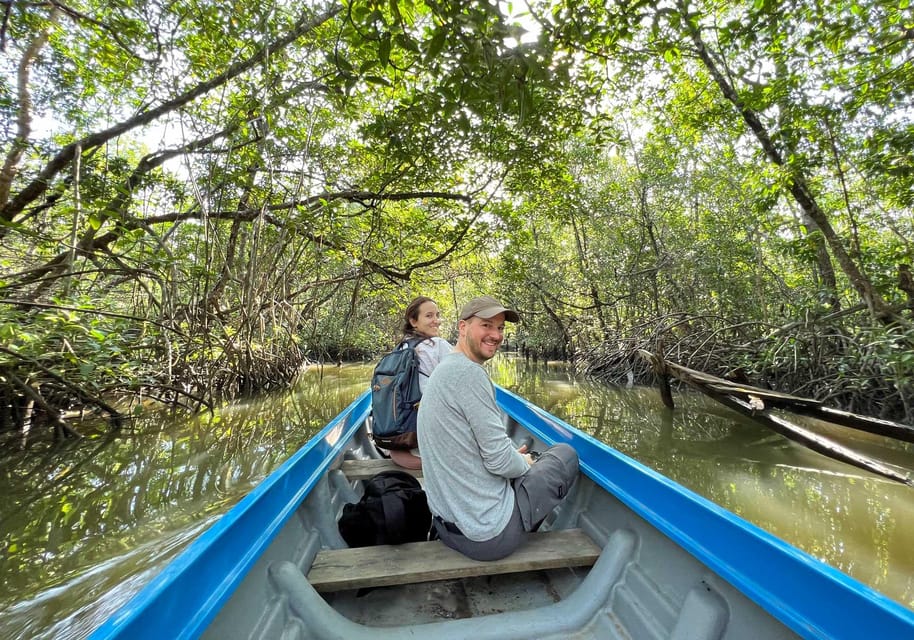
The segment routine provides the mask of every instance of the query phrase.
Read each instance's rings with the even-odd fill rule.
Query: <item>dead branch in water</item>
[[[637,352],[644,350],[698,371],[704,371],[729,381],[785,392],[795,396],[812,397],[840,411],[914,425],[914,382],[905,355],[911,351],[914,333],[902,327],[886,328],[867,325],[858,307],[841,312],[779,326],[758,322],[735,321],[721,316],[677,313],[654,318],[625,329],[624,334],[608,338],[597,346],[578,352],[575,357],[577,367],[582,373],[611,384],[653,384],[658,373]],[[844,417],[836,414],[826,419],[843,424]]]
[[[909,426],[833,410],[826,407],[818,400],[793,396],[747,385],[738,384],[667,361],[645,350],[640,350],[639,355],[651,364],[654,370],[670,374],[713,399],[786,437],[828,457],[844,462],[909,486],[914,486],[914,479],[879,462],[800,426],[783,417],[771,414],[771,409],[778,408],[834,422],[830,417],[840,417],[842,425],[889,437],[897,438],[914,443],[914,429]]]

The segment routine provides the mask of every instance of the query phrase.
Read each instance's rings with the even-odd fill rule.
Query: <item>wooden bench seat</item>
[[[422,478],[422,469],[414,470],[401,467],[389,459],[380,459],[356,460],[344,460],[341,464],[341,469],[348,479],[353,480],[365,480],[370,478],[380,472],[395,470],[406,472],[418,478]]]
[[[409,543],[395,546],[387,545],[349,549],[325,550],[318,553],[307,576],[313,587],[320,592],[415,583],[430,581],[569,567],[592,566],[602,551],[580,528],[527,534],[527,539],[518,550],[506,558],[497,561],[483,562],[473,560],[447,547],[439,541]]]

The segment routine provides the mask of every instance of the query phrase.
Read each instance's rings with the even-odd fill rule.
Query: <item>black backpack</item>
[[[414,347],[425,338],[412,338],[402,341],[398,347],[383,357],[374,370],[371,383],[372,399],[372,436],[376,445],[385,449],[396,449],[407,450],[419,447],[416,431],[416,420],[421,393],[419,387],[419,359]]]
[[[344,505],[339,524],[340,533],[350,547],[363,547],[384,544],[399,544],[426,540],[430,528],[432,516],[428,507],[425,493],[417,479],[408,473],[400,471],[386,471],[375,475],[366,482],[364,494],[358,503]]]

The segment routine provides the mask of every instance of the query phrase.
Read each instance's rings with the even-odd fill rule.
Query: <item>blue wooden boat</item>
[[[348,550],[335,524],[344,504],[358,500],[364,479],[389,465],[370,442],[370,397],[367,391],[192,544],[92,635],[92,639],[195,638],[371,639],[432,638],[439,640],[476,639],[586,638],[712,640],[787,638],[914,638],[914,612],[583,433],[501,387],[496,392],[512,439],[542,449],[555,442],[569,442],[579,452],[582,474],[568,498],[516,553],[503,561],[480,563],[466,559],[436,542]]]

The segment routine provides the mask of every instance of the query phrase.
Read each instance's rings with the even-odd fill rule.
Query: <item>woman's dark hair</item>
[[[404,314],[404,320],[402,330],[404,336],[419,335],[411,323],[411,320],[418,320],[420,306],[427,302],[436,302],[432,299],[425,296],[420,296],[413,299],[407,307]]]

